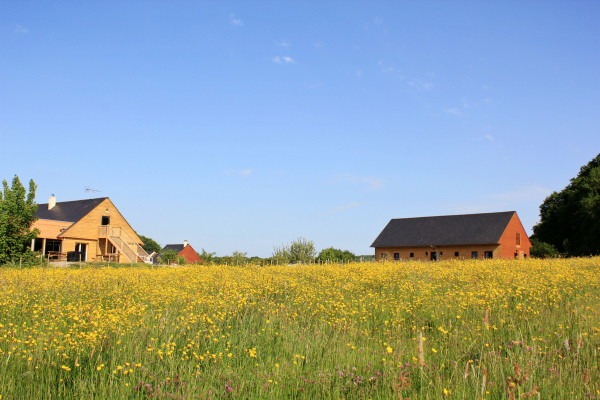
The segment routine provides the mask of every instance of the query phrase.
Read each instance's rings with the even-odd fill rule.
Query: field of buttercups
[[[179,268],[112,267],[0,269],[0,399],[52,399],[63,398],[100,399],[291,399],[600,399],[600,258],[547,260],[476,260],[432,262],[391,262],[288,266],[191,266]]]

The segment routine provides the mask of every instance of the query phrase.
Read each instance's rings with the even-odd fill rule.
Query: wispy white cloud
[[[458,116],[462,116],[463,115],[462,111],[457,108],[447,108],[443,110],[445,113]]]
[[[532,185],[524,186],[514,190],[502,193],[499,193],[490,195],[491,198],[505,201],[516,202],[532,202],[541,203],[546,197],[552,193],[551,190],[535,184]]]
[[[400,70],[395,68],[392,66],[386,64],[382,61],[379,61],[378,64],[382,72],[387,73],[400,72]]]
[[[420,90],[429,90],[433,88],[433,83],[419,80],[411,80],[409,83],[409,85],[416,88]]]
[[[497,193],[489,194],[469,203],[450,203],[442,205],[443,208],[448,209],[450,213],[458,214],[492,212],[513,210],[524,207],[523,203],[536,205],[541,204],[546,197],[552,193],[551,190],[536,184],[532,184],[519,187],[513,190]]]
[[[486,133],[485,138],[490,141],[494,141],[495,139],[492,135],[488,134],[487,135]]]
[[[238,176],[245,177],[249,176],[252,172],[252,170],[248,169],[239,171],[233,170],[226,170],[225,173],[226,175],[233,176]]]
[[[272,59],[273,61],[273,62],[282,64],[295,63],[295,61],[292,57],[286,56],[277,56]]]
[[[349,182],[353,184],[364,184],[368,186],[370,190],[377,190],[382,188],[384,184],[384,180],[370,177],[361,177],[353,176],[349,174],[343,174],[336,177],[341,181],[345,182]]]
[[[291,43],[286,41],[281,41],[283,42],[276,42],[275,45],[281,47],[290,47],[291,45]]]
[[[324,212],[323,215],[329,215],[349,210],[350,209],[363,205],[363,203],[357,202],[353,202],[339,207],[335,209]]]
[[[236,17],[236,15],[232,13],[231,15],[230,13],[230,23],[237,26],[244,26],[244,22],[240,19]]]
[[[24,27],[20,26],[22,25],[17,25],[15,29],[15,32],[18,33],[28,33],[28,28]]]
[[[363,71],[359,69],[355,71],[357,72],[355,73],[356,77],[361,77],[363,73]]]

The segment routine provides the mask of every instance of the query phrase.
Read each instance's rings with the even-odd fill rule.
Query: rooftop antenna
[[[96,190],[91,188],[88,186],[86,186],[85,191],[87,193],[91,193],[90,195],[90,199],[93,195],[94,197],[94,193],[99,192],[100,192],[100,190]]]

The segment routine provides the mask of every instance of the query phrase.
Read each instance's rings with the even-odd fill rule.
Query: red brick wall
[[[198,264],[202,262],[202,260],[197,254],[191,245],[187,245],[178,255],[179,256],[184,256],[187,262],[190,263],[196,263]]]
[[[501,257],[507,259],[515,259],[515,253],[519,254],[519,258],[530,258],[530,253],[531,243],[516,213],[515,213],[511,219],[500,239],[499,242],[501,246]],[[520,233],[520,245],[517,245],[517,233]]]
[[[487,245],[458,245],[436,246],[397,247],[379,247],[375,248],[375,260],[381,260],[384,252],[388,260],[394,260],[394,253],[398,253],[401,260],[429,261],[431,252],[434,251],[437,253],[437,260],[454,259],[470,259],[472,251],[478,251],[478,259],[483,259],[486,251],[493,251],[493,258],[501,258],[500,246],[496,244],[489,244]],[[457,251],[459,256],[454,256]],[[410,253],[413,253],[413,257],[410,257]]]

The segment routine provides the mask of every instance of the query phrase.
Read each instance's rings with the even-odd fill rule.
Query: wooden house
[[[521,259],[529,257],[530,253],[531,243],[515,211],[503,212],[411,218],[392,219],[375,240],[371,246],[375,248],[375,260],[389,259],[418,260],[460,259],[471,258],[475,259],[492,258],[510,259],[514,258]]]
[[[36,215],[38,219],[34,225],[40,232],[37,238],[32,241],[32,251],[42,251],[49,260],[86,261],[104,260],[119,262],[150,262],[150,258],[142,247],[143,243],[123,216],[108,197],[74,201],[56,202],[56,198],[52,196],[47,204],[39,204]]]
[[[163,252],[169,250],[173,250],[177,252],[177,257],[183,256],[186,260],[187,263],[192,264],[198,264],[202,263],[202,260],[197,253],[190,244],[189,245],[186,239],[183,244],[170,244],[165,246],[162,250]]]

